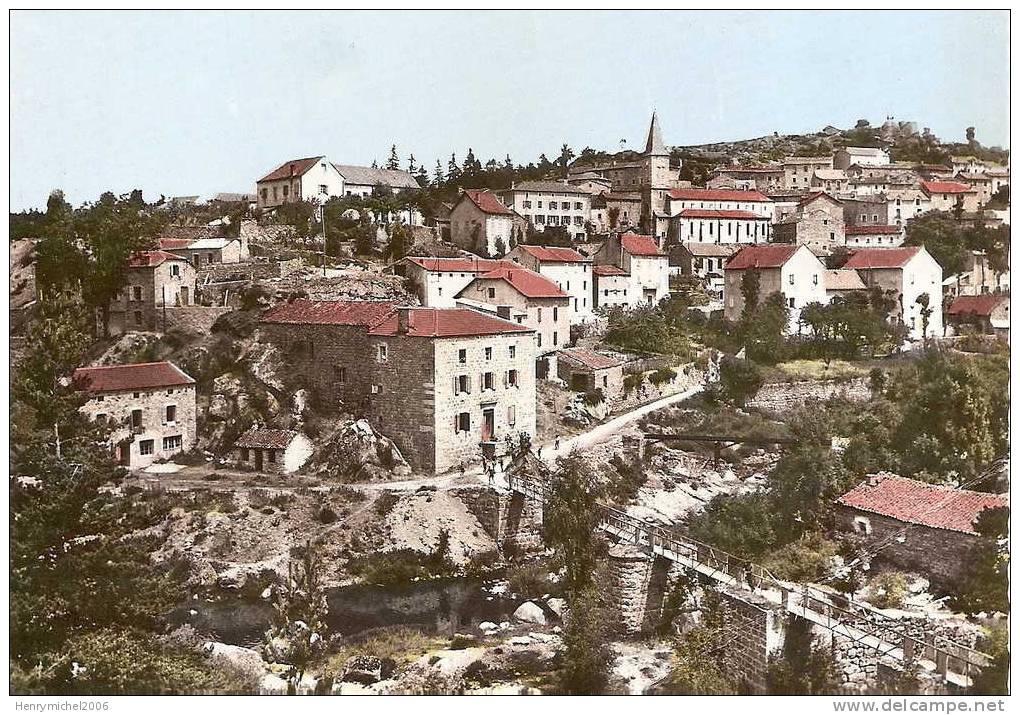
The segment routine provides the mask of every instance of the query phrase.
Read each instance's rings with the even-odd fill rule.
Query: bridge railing
[[[920,659],[935,663],[939,674],[958,673],[969,678],[972,669],[986,666],[991,659],[986,654],[946,638],[927,640],[918,637],[891,623],[882,612],[867,604],[851,602],[844,606],[837,604],[839,595],[810,585],[792,583],[781,580],[764,567],[683,534],[673,527],[647,523],[613,507],[601,505],[601,525],[619,538],[653,552],[657,549],[671,552],[717,580],[754,591],[760,589],[775,589],[782,593],[783,609],[799,608],[814,615],[814,620],[830,629],[843,625],[875,640],[864,644],[884,656],[900,650],[900,657],[905,663]],[[545,483],[533,478],[508,475],[509,486],[529,498],[546,501]]]

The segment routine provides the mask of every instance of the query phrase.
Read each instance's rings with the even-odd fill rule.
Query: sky
[[[105,192],[143,189],[145,198],[253,191],[255,180],[291,158],[324,155],[336,163],[383,163],[394,143],[404,165],[410,152],[432,170],[438,157],[445,166],[454,151],[461,162],[470,146],[483,164],[489,157],[527,163],[543,152],[555,159],[561,145],[613,150],[642,147],[652,109],[657,110],[666,145],[684,145],[850,126],[860,117],[879,125],[889,115],[930,128],[943,140],[963,140],[966,127],[975,126],[982,144],[1009,146],[1009,17],[1007,12],[841,11],[643,12],[327,12],[13,11],[11,18],[11,211],[43,206],[50,191],[59,187],[76,206]]]

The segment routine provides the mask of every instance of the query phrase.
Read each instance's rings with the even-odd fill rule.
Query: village
[[[585,607],[561,553],[562,491],[584,482],[600,537],[598,610],[611,615],[602,691],[638,693],[994,693],[1007,666],[1004,528],[1008,519],[1009,168],[969,135],[971,153],[927,161],[898,157],[944,149],[911,121],[832,128],[767,149],[670,146],[653,111],[636,150],[564,152],[559,160],[521,166],[469,159],[430,171],[392,147],[388,161],[359,167],[327,155],[286,160],[253,179],[253,191],[144,200],[110,195],[79,211],[54,193],[45,212],[11,225],[12,402],[26,446],[11,492],[27,505],[48,491],[46,469],[92,477],[109,532],[142,543],[152,563],[182,571],[178,598],[160,642],[191,653],[225,691],[347,693],[558,692],[571,614]],[[47,379],[62,402],[56,407],[37,398]],[[83,283],[71,271],[81,254]]]

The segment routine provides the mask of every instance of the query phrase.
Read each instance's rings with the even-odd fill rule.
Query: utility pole
[[[59,432],[59,428],[58,423],[54,423],[54,430],[56,441],[56,456],[58,460],[61,459],[61,444]]]
[[[323,275],[325,278],[327,274],[326,265],[326,225],[325,206],[323,205],[318,208],[320,215],[320,219],[322,227],[322,261]]]

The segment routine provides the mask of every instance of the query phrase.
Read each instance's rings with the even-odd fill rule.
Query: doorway
[[[481,438],[482,442],[489,442],[494,441],[495,427],[495,412],[494,408],[484,408],[482,412],[482,433]]]
[[[255,465],[255,469],[260,472],[263,471],[264,461],[264,455],[263,450],[259,449],[254,449]]]

